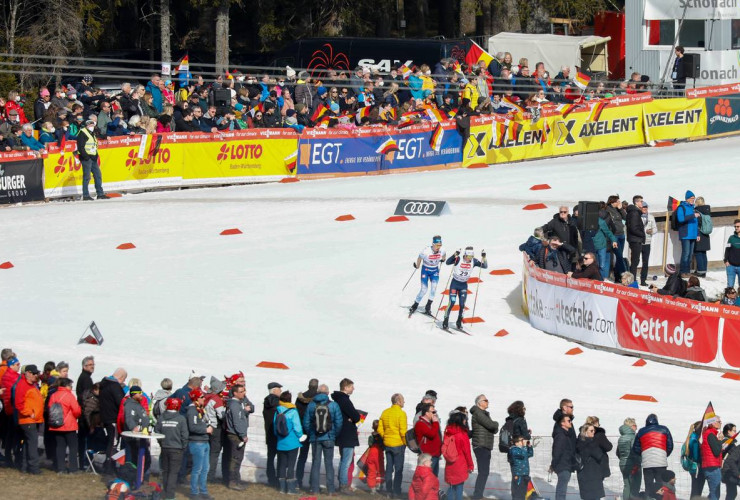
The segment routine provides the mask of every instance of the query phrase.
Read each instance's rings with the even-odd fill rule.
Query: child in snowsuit
[[[512,500],[525,500],[530,479],[529,458],[533,456],[533,449],[529,441],[526,441],[520,434],[513,437],[513,443],[509,451],[509,459],[512,477],[511,488]]]
[[[379,420],[373,420],[373,433],[368,439],[368,453],[366,461],[367,468],[366,479],[367,485],[371,490],[371,492],[377,492],[379,485],[383,483],[384,479],[384,451],[383,438],[377,432]]]
[[[662,479],[663,483],[661,488],[657,492],[657,496],[663,500],[676,500],[676,490],[675,486],[676,480],[674,471],[667,470],[662,473]]]
[[[431,467],[432,459],[432,455],[423,452],[418,458],[417,467],[414,474],[408,494],[409,500],[438,500],[439,496],[439,479],[435,476]]]

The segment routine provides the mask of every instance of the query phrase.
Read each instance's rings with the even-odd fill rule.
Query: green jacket
[[[494,435],[499,431],[499,423],[491,419],[488,411],[483,410],[474,404],[470,409],[472,428],[472,447],[480,447],[492,450],[494,446]]]
[[[610,230],[605,220],[601,218],[598,219],[599,230],[592,237],[595,250],[600,250],[608,247],[607,239],[614,244],[617,240],[613,233]]]
[[[617,450],[616,454],[619,459],[620,468],[631,467],[635,465],[639,465],[641,461],[639,456],[631,452],[636,435],[635,431],[629,426],[623,425],[619,427],[620,436],[618,442]]]

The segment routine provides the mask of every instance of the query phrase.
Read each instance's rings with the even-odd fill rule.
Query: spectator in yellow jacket
[[[474,75],[470,75],[468,83],[465,86],[463,92],[463,99],[469,99],[469,105],[471,109],[476,109],[478,104],[479,94],[477,87],[477,83],[478,77]]]
[[[407,416],[403,409],[405,401],[403,395],[396,393],[391,398],[392,406],[382,412],[378,428],[378,434],[383,438],[383,442],[386,449],[386,491],[393,494],[397,498],[401,497],[401,490],[406,444],[405,436],[407,429]]]

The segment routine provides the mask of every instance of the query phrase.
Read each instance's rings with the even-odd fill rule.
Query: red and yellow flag
[[[493,56],[487,53],[483,48],[473,41],[471,39],[471,46],[467,53],[466,52],[465,61],[470,66],[478,65],[479,61],[484,61],[487,68],[493,59]]]

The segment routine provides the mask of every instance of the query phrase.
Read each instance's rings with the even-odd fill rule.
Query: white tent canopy
[[[612,38],[595,36],[568,36],[549,34],[528,34],[503,32],[489,38],[488,45],[488,52],[493,55],[498,52],[511,52],[513,59],[513,64],[517,64],[520,58],[524,57],[528,59],[530,70],[534,71],[534,67],[537,62],[543,61],[552,78],[559,72],[562,66],[569,66],[573,72],[576,66],[592,73],[608,73],[608,58],[607,43]]]

